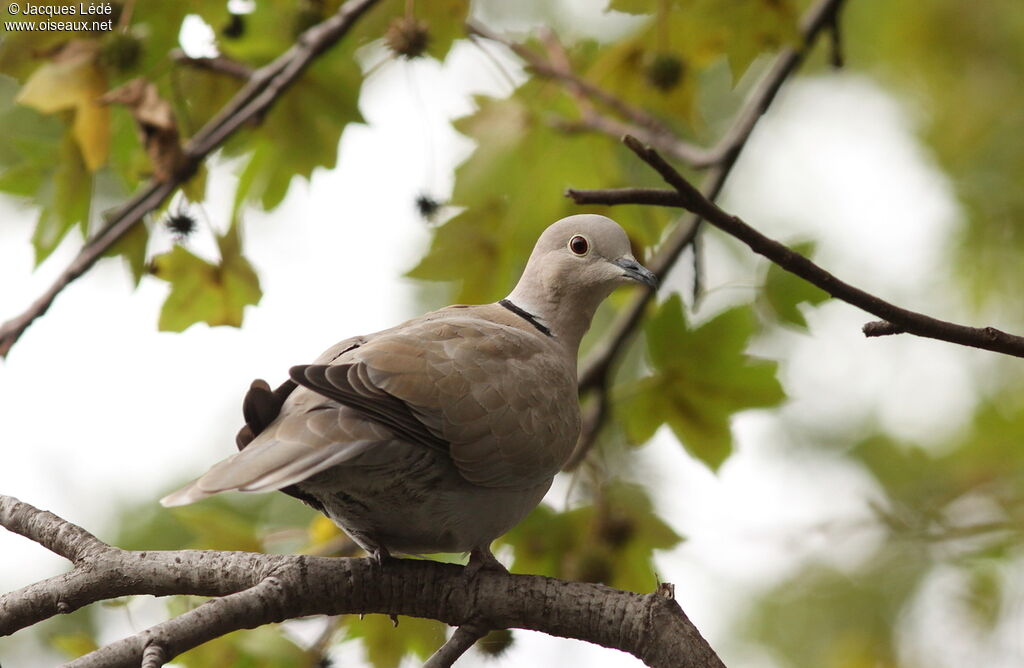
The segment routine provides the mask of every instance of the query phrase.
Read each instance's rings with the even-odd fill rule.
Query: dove
[[[628,236],[616,222],[601,215],[583,214],[560,219],[541,233],[517,285],[507,297],[493,304],[449,306],[375,333],[346,339],[332,346],[311,364],[291,367],[288,381],[273,393],[263,381],[255,381],[242,407],[247,424],[238,435],[239,452],[218,463],[196,481],[160,500],[164,506],[185,505],[228,490],[255,492],[283,490],[322,511],[381,564],[393,554],[470,553],[469,567],[505,570],[491,552],[491,542],[508,531],[539,504],[576,444],[581,422],[577,388],[578,347],[600,303],[618,286],[637,282],[656,288],[657,278],[631,255]]]

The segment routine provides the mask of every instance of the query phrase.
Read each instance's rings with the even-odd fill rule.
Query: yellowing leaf
[[[69,110],[74,111],[73,133],[87,167],[95,172],[106,161],[110,136],[109,110],[97,101],[105,93],[107,85],[105,77],[96,62],[98,46],[95,42],[75,40],[70,42],[49,61],[37,68],[23,86],[16,99],[19,103],[45,113],[53,113]]]

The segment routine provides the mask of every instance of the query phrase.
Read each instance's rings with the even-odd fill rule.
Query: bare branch
[[[486,626],[474,624],[467,624],[457,628],[453,634],[424,664],[424,668],[448,668],[489,631]]]
[[[629,652],[653,666],[683,666],[695,668],[722,668],[722,663],[666,591],[643,595],[602,586],[543,577],[482,571],[469,578],[464,567],[427,561],[395,559],[382,569],[373,560],[209,551],[132,552],[108,546],[94,538],[104,549],[79,562],[70,574],[49,579],[0,598],[0,635],[7,635],[27,625],[95,601],[132,594],[219,596],[180,616],[102,648],[69,664],[73,666],[136,667],[148,662],[169,661],[181,653],[231,631],[304,616],[374,613],[432,618],[459,627],[439,661],[465,651],[482,628],[523,628],[591,642]],[[53,515],[0,495],[0,509],[17,509],[0,512],[0,524],[9,527],[51,522]],[[66,521],[55,518],[77,532],[88,543],[90,535]],[[18,596],[35,599],[35,607],[17,600]]]
[[[942,320],[897,306],[839,279],[804,256],[784,245],[762,234],[737,217],[726,213],[702,194],[652,148],[643,145],[635,138],[627,137],[624,143],[675,187],[678,198],[676,205],[686,209],[744,243],[754,251],[794,274],[821,288],[834,297],[884,319],[885,323],[869,323],[865,328],[866,336],[875,336],[902,332],[1024,358],[1024,337],[1006,333],[992,327],[976,328]],[[604,193],[599,196],[603,199],[619,199],[614,193]],[[653,198],[646,194],[644,203]]]
[[[63,289],[86,272],[116,243],[175,190],[192,176],[206,157],[247,122],[262,117],[317,57],[343,37],[362,14],[380,0],[349,0],[333,15],[321,23],[306,30],[292,47],[270,64],[252,73],[247,83],[218,114],[203,127],[185,147],[185,156],[181,169],[169,179],[161,182],[151,180],[133,197],[112,214],[107,224],[88,240],[76,257],[47,290],[21,314],[4,323],[0,330],[0,357],[4,357],[34,320],[44,314]]]
[[[110,548],[89,532],[47,511],[41,510],[12,497],[0,495],[0,526],[34,541],[53,552],[75,563],[81,561],[86,555],[100,553]]]

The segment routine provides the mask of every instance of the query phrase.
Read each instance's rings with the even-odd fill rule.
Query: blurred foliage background
[[[960,428],[915,442],[886,429],[878,414],[832,423],[787,410],[786,361],[826,296],[743,252],[711,231],[701,241],[727,250],[731,263],[716,271],[757,277],[758,286],[728,300],[703,299],[691,289],[693,253],[685,254],[609,382],[613,408],[592,453],[572,479],[567,506],[544,505],[499,542],[513,569],[651,592],[658,579],[653,555],[676,548],[684,538],[653,500],[673,492],[653,489],[630,461],[653,437],[669,438],[713,472],[736,455],[735,417],[751,408],[769,414],[786,436],[782,449],[795,461],[824,454],[871,479],[862,525],[829,529],[871,535],[846,563],[808,558],[743,591],[742,601],[712,642],[725,659],[758,656],[757,665],[836,667],[963,665],[1019,665],[1024,656],[1019,630],[1024,622],[1024,380],[1018,360],[962,357],[976,394],[974,414]],[[201,203],[208,195],[203,171],[114,249],[135,280],[171,283],[158,326],[179,332],[195,324],[240,325],[247,307],[260,302],[259,268],[247,261],[241,241],[245,212],[278,208],[294,181],[336,166],[342,131],[361,120],[359,104],[362,81],[395,61],[446,57],[469,17],[541,54],[552,52],[553,31],[573,72],[696,144],[713,146],[779,49],[798,43],[798,19],[810,3],[793,0],[612,0],[506,3],[497,0],[383,0],[341,42],[321,57],[261,122],[234,135],[222,149],[219,166],[237,173],[231,218],[217,238],[217,260],[198,256],[187,245],[194,222],[182,202]],[[140,1],[112,1],[114,30],[76,33],[5,31],[0,39],[0,192],[27,204],[37,220],[31,242],[40,263],[70,234],[83,238],[103,224],[105,211],[175,164],[174,145],[154,148],[136,127],[147,110],[169,119],[163,127],[187,139],[243,85],[240,76],[172,55],[189,20],[212,28],[217,54],[246,71],[265,65],[291,45],[300,32],[337,10],[338,0]],[[948,275],[936,284],[951,312],[1012,331],[1024,330],[1019,297],[1024,265],[1024,6],[1017,0],[983,2],[848,0],[840,17],[845,76],[869,77],[908,109],[922,149],[939,165],[962,210],[946,247]],[[550,221],[582,210],[561,195],[566,187],[658,185],[656,178],[613,138],[580,126],[580,102],[563,82],[528,71],[507,97],[478,97],[475,110],[455,125],[476,147],[457,168],[450,196],[423,196],[418,205],[432,227],[432,243],[409,276],[424,282],[422,306],[493,301],[507,294],[539,233]],[[202,548],[353,554],[353,548],[331,524],[285,496],[216,499],[169,513],[153,505],[115,509],[122,527],[115,544],[132,549]],[[444,640],[445,628],[435,621],[337,618],[311,631],[263,628],[223,637],[174,661],[187,666],[325,666],[327,648],[342,638],[360,639],[368,665],[392,668],[405,656],[426,657]],[[103,611],[94,606],[33,630],[70,657],[87,650],[102,636]],[[591,208],[624,224],[641,258],[651,254],[676,219],[672,211],[641,207]],[[145,105],[106,103],[99,98],[140,76],[155,88]],[[830,76],[829,39],[822,38],[797,78]],[[599,314],[584,356],[627,300],[617,295]],[[147,236],[169,223],[180,242],[167,252],[154,252]],[[497,634],[480,645],[484,653],[501,653],[516,635]],[[606,11],[617,17],[611,28],[588,29]],[[487,59],[504,47],[477,40]],[[729,202],[742,207],[744,192],[728,191]],[[172,614],[197,601],[171,600]],[[949,644],[969,654],[942,651]]]

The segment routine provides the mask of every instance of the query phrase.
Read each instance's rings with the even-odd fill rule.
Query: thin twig
[[[754,251],[790,272],[821,288],[832,296],[883,319],[888,326],[869,323],[869,330],[895,334],[897,329],[910,334],[1024,358],[1024,337],[1006,333],[992,327],[977,328],[942,320],[897,306],[839,279],[803,255],[755,230],[739,218],[724,211],[706,197],[652,148],[631,137],[624,139],[626,145],[660,174],[666,182],[674,187],[677,194],[676,206],[687,209],[721,230],[743,242]],[[573,197],[579,204],[616,199],[609,191],[598,191],[591,197],[592,191],[574,191]]]
[[[185,147],[185,157],[182,168],[168,180],[161,182],[150,180],[136,195],[114,212],[106,225],[87,241],[76,257],[47,290],[21,314],[4,323],[0,330],[0,357],[6,356],[14,344],[35,319],[44,314],[63,289],[86,272],[115,244],[178,187],[192,176],[206,157],[245,124],[264,115],[317,57],[343,37],[360,17],[379,0],[349,0],[332,16],[301,34],[295,45],[271,63],[253,72],[248,81],[224,108],[197,133]]]
[[[457,628],[453,634],[424,664],[424,668],[448,668],[490,630],[486,626],[478,624],[465,624]]]

